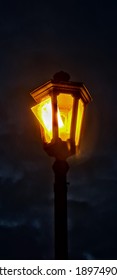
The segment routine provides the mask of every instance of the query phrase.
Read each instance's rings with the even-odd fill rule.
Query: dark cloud
[[[0,227],[0,240],[1,246],[0,255],[0,259],[4,260],[5,259],[15,259],[20,260],[25,259],[23,260],[30,259],[43,259],[51,257],[52,259],[52,250],[50,249],[51,243],[51,241],[48,245],[45,237],[37,230],[28,226],[21,226],[13,228],[4,227]],[[43,246],[42,239],[44,240],[47,250],[43,249]]]

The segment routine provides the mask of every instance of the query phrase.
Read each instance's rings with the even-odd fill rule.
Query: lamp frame
[[[76,153],[75,137],[76,129],[76,125],[78,109],[78,100],[80,99],[83,101],[84,107],[92,100],[88,90],[83,83],[74,82],[68,81],[59,81],[59,82],[52,79],[46,83],[40,86],[30,93],[33,98],[36,102],[37,103],[39,103],[48,96],[51,98],[52,110],[52,135],[53,135],[52,139],[50,143],[45,143],[47,142],[43,141],[43,147],[49,156],[52,156],[60,160],[64,160],[68,157],[71,156]],[[70,133],[70,137],[71,138],[66,141],[61,140],[58,135],[58,124],[57,113],[58,109],[57,100],[57,95],[59,95],[60,94],[68,94],[74,97],[73,101],[74,100],[73,104],[72,115]],[[79,142],[78,145],[79,147],[80,140],[79,138]],[[43,129],[42,126],[41,129]]]

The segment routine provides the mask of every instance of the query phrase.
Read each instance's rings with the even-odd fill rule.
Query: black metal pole
[[[63,259],[64,260],[68,259],[68,242],[67,223],[67,186],[66,175],[69,168],[69,167],[68,163],[64,160],[57,160],[56,158],[55,164],[54,162],[53,169],[55,174],[54,193],[54,205],[55,225],[55,259],[61,260]]]

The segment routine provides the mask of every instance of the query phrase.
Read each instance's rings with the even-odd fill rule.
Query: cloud
[[[15,168],[17,167],[13,165],[9,162],[8,164],[8,162],[6,163],[2,161],[0,163],[0,178],[2,182],[5,182],[7,180],[12,180],[10,181],[14,184],[20,181],[24,177],[24,173],[23,172],[19,167],[19,169]]]
[[[0,219],[0,227],[13,228],[24,226],[26,226],[26,225],[39,230],[41,229],[41,224],[39,220],[41,219],[37,218],[39,219],[33,218],[32,218],[29,220],[28,216],[22,217],[21,216],[14,219],[15,218],[11,216],[11,218],[10,216],[8,220],[8,216],[6,217],[5,217],[2,219]]]
[[[2,227],[13,228],[18,227],[23,224],[21,221],[17,221],[7,220],[3,219],[3,221],[1,218],[0,223],[0,227]]]
[[[82,259],[90,260],[94,260],[95,259],[93,255],[91,253],[87,252],[83,252],[83,256],[84,258]]]

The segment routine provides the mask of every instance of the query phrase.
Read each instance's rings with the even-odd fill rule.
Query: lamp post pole
[[[68,259],[68,240],[67,217],[67,182],[66,177],[69,167],[68,163],[64,160],[60,160],[56,159],[55,164],[54,162],[53,168],[55,176],[54,191],[54,214],[55,224],[54,222],[55,230],[55,259],[61,260],[63,259],[64,260]]]
[[[69,166],[66,160],[68,157],[72,156],[76,153],[79,148],[81,131],[85,108],[86,106],[92,99],[87,89],[83,83],[69,81],[70,77],[69,74],[61,71],[54,75],[52,79],[31,92],[31,95],[37,104],[31,108],[32,111],[40,123],[41,135],[43,143],[43,147],[46,152],[50,156],[54,157],[56,159],[53,165],[53,170],[55,175],[54,192],[54,203],[55,235],[55,259],[62,260],[68,259],[68,242],[67,215],[67,181],[66,177],[69,167]]]

